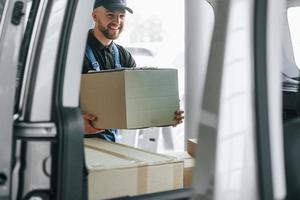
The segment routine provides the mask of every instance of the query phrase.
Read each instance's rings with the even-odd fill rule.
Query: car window
[[[283,43],[283,51],[282,74],[282,96],[283,94],[282,102],[283,114],[282,118],[284,123],[286,123],[298,117],[299,117],[299,112],[297,100],[298,99],[297,95],[299,86],[300,52],[300,28],[298,20],[300,16],[300,7],[291,7],[287,9],[287,10],[284,22]]]
[[[16,89],[15,108],[15,112],[16,114],[19,110],[21,105],[19,105],[20,103],[20,99],[22,86],[22,82],[25,71],[27,61],[28,57],[28,53],[30,46],[31,36],[33,32],[33,28],[35,23],[35,19],[37,14],[40,1],[38,0],[34,0],[32,1],[27,1],[25,7],[25,24],[26,24],[25,28],[22,42],[19,57],[19,62],[17,71],[16,84]]]
[[[300,12],[300,7],[292,7],[287,10],[288,22],[289,27],[290,31],[291,38],[293,51],[294,51],[294,59],[299,70],[300,68],[300,28],[299,24]]]
[[[126,47],[127,50],[134,56],[154,56],[154,53],[150,50],[145,48],[137,47]]]

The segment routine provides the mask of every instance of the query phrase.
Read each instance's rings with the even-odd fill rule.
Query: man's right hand
[[[96,116],[88,114],[83,114],[84,128],[85,134],[94,134],[98,132],[104,131],[104,129],[99,129],[92,126],[92,121],[96,120],[97,118]]]

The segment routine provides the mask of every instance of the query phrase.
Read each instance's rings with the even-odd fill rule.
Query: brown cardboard
[[[184,163],[183,183],[183,186],[186,187],[190,187],[192,183],[192,174],[194,167],[195,161],[193,157],[185,151],[181,151],[177,152],[176,151],[174,152],[164,152],[163,154],[171,156],[177,158],[178,160],[182,160]]]
[[[198,144],[197,139],[193,138],[194,139],[188,139],[187,144],[187,152],[193,157],[195,157],[195,155],[197,144],[197,142]]]
[[[104,199],[131,195],[135,195],[183,188],[183,161],[177,159],[173,157],[149,152],[124,145],[105,141],[100,139],[85,139],[85,151],[86,163],[89,173],[88,181],[89,187],[89,200]]]
[[[194,159],[192,158],[190,159],[184,160],[184,169],[183,186],[186,187],[191,187],[192,183],[192,174],[194,167]]]
[[[98,128],[105,128],[128,129],[173,125],[177,122],[174,119],[174,112],[179,109],[178,84],[177,73],[176,69],[124,69],[120,70],[103,71],[96,73],[83,74],[81,81],[80,103],[81,109],[84,114],[92,114],[98,116],[93,125]]]

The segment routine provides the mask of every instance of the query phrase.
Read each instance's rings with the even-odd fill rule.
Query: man
[[[131,68],[136,67],[136,63],[130,53],[123,47],[114,43],[113,40],[117,39],[123,30],[126,12],[133,13],[131,9],[127,7],[126,0],[95,0],[94,8],[92,15],[95,25],[89,32],[83,68],[83,73],[87,73],[90,71],[97,71],[118,68],[122,67]],[[88,114],[83,115],[86,137],[96,137],[111,141],[115,141],[115,135],[118,130],[110,129],[97,129],[92,126],[92,121],[96,120],[96,116]],[[177,123],[181,123],[183,119],[182,115],[183,111],[175,111],[175,118]]]

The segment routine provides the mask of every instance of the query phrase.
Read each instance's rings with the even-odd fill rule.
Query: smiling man
[[[125,21],[126,12],[133,13],[131,9],[127,7],[126,0],[96,0],[94,6],[92,17],[95,23],[94,29],[89,30],[84,62],[83,69],[83,73],[87,73],[90,71],[96,71],[114,69],[123,67],[124,68],[132,68],[136,67],[136,63],[130,53],[123,47],[117,44],[115,44],[113,40],[117,39],[121,33],[123,29]],[[84,123],[85,137],[96,137],[110,141],[115,141],[115,135],[117,134],[117,130],[113,129],[98,129],[92,126],[92,121],[96,120],[96,116],[90,114],[93,113],[84,113],[83,116]],[[178,124],[182,123],[183,117],[183,111],[175,111],[175,118]]]
[[[114,43],[113,40],[117,39],[123,30],[124,25],[125,21],[126,11],[133,13],[131,9],[127,7],[126,0],[96,0],[94,6],[92,17],[95,23],[94,28],[89,31],[87,43],[87,47],[86,54],[84,62],[83,73],[86,73],[91,70],[96,71],[111,69],[122,67],[135,67],[136,65],[134,60],[129,52],[123,47]]]

